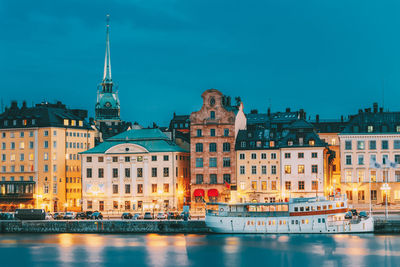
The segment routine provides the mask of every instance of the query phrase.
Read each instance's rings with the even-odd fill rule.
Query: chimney
[[[227,106],[231,106],[231,98],[229,95],[227,98],[227,103],[226,104]]]
[[[306,118],[305,114],[304,109],[300,109],[299,113],[300,115],[300,119],[306,119]]]
[[[343,124],[344,120],[343,115],[341,115],[341,121]]]
[[[362,109],[359,109],[358,112],[359,114],[363,113]]]
[[[252,114],[258,114],[258,110],[256,109],[254,109],[249,112]]]
[[[267,115],[270,116],[271,114],[271,110],[272,109],[268,108]]]
[[[380,107],[379,110],[380,113],[383,113],[383,107]]]
[[[25,108],[27,107],[27,105],[26,101],[23,101],[22,107]]]
[[[286,112],[290,112],[290,108],[288,108],[290,107],[286,108]]]
[[[378,104],[379,103],[375,102],[373,104],[373,112],[376,113],[378,112]]]
[[[17,101],[12,101],[11,104],[11,109],[17,109],[18,108],[18,104]]]
[[[319,114],[317,114],[316,117],[316,123],[319,123]]]

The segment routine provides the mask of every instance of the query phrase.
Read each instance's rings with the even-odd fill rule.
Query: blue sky
[[[360,108],[371,107],[373,102],[385,103],[385,109],[399,110],[400,84],[400,1],[340,0],[294,0],[234,1],[203,0],[79,1],[24,1],[2,0],[0,4],[0,69],[2,85],[1,97],[5,105],[12,100],[33,102],[61,100],[71,107],[88,109],[93,117],[97,86],[102,78],[105,47],[105,15],[111,14],[111,56],[113,80],[118,84],[121,103],[121,115],[124,120],[137,121],[146,127],[154,121],[162,125],[167,125],[174,111],[178,114],[188,114],[201,108],[201,93],[206,89],[215,88],[232,97],[241,96],[246,110],[257,109],[265,113],[270,104],[273,111],[283,110],[287,107],[294,109],[304,108],[313,119],[316,113],[327,120],[354,113]],[[382,93],[383,79],[385,84],[384,97]]]

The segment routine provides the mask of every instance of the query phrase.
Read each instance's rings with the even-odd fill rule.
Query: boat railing
[[[246,211],[242,212],[236,211],[238,212],[228,211],[220,212],[216,210],[207,210],[207,215],[215,216],[228,217],[282,217],[289,216],[289,212],[287,211],[280,211],[258,212]]]

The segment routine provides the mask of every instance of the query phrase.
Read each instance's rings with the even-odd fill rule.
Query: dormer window
[[[36,119],[32,119],[32,125],[35,125],[36,123]]]
[[[302,146],[304,142],[304,140],[301,136],[299,139],[299,145]]]
[[[68,119],[64,119],[64,126],[69,126],[69,120]]]
[[[28,125],[27,124],[27,120],[25,119],[22,121],[24,126]]]
[[[75,120],[71,120],[71,126],[76,126],[76,121]]]
[[[13,120],[13,126],[16,126],[17,124],[17,120]]]
[[[293,146],[293,141],[292,140],[288,140],[288,146]]]
[[[80,120],[79,122],[79,126],[82,127],[83,125],[83,121]]]
[[[315,140],[311,139],[310,138],[309,143],[310,146],[314,146],[315,144]]]
[[[8,121],[6,120],[4,120],[4,126],[8,126]]]
[[[367,132],[369,133],[373,132],[373,127],[374,126],[370,125],[368,126],[367,127]]]
[[[210,119],[215,119],[215,111],[211,111],[210,114]]]
[[[241,141],[241,147],[244,148],[246,147],[246,142],[245,141]]]
[[[400,132],[400,125],[397,125],[396,128],[396,132]]]
[[[270,147],[274,147],[275,146],[275,142],[274,141],[270,141],[269,144]]]
[[[261,141],[257,141],[256,145],[257,147],[261,147],[262,143]]]

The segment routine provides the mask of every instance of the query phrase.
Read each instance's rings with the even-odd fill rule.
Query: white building
[[[282,133],[283,137],[279,144],[280,149],[281,191],[282,199],[287,201],[289,197],[307,197],[322,196],[324,193],[324,154],[325,144],[314,131],[313,126],[304,120],[297,120],[289,125]]]
[[[83,210],[98,210],[103,212],[116,213],[124,211],[171,210],[181,209],[186,199],[190,196],[189,187],[190,172],[189,167],[189,153],[170,141],[167,136],[158,129],[134,129],[115,136],[87,151],[82,153],[82,166]]]

